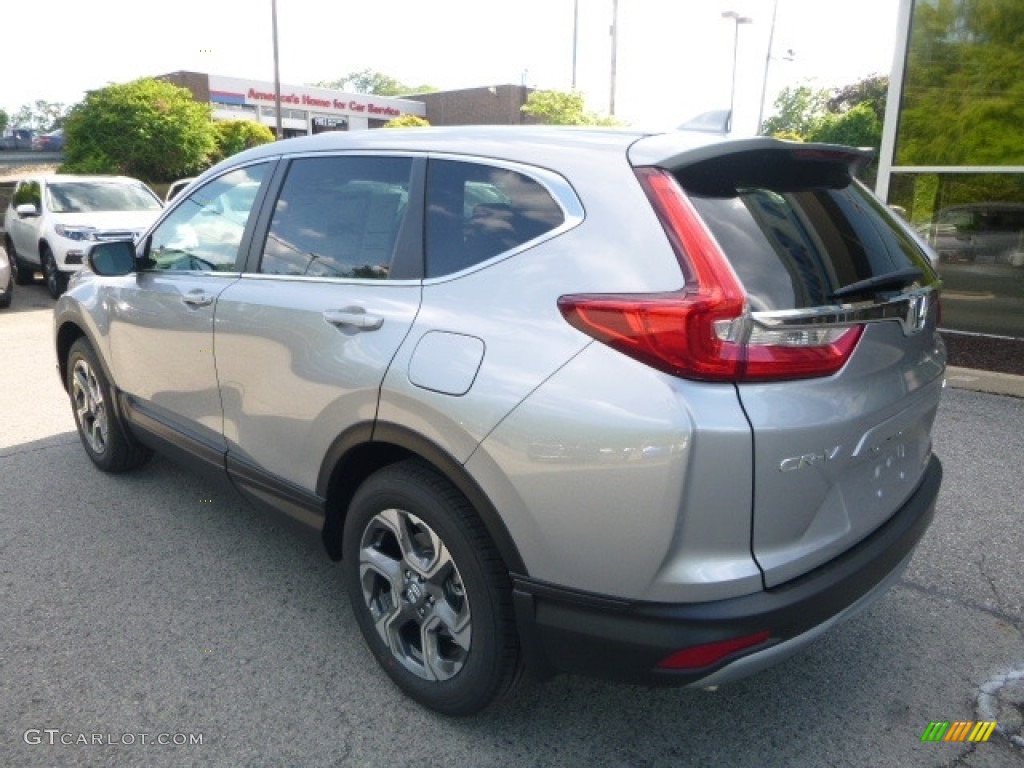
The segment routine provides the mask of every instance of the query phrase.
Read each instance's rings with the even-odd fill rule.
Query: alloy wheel
[[[470,606],[460,573],[447,547],[434,530],[413,514],[397,509],[385,509],[368,521],[361,538],[359,553],[359,571],[362,597],[369,611],[378,634],[399,663],[417,677],[429,681],[444,681],[452,678],[462,670],[470,651],[472,631]]]
[[[97,455],[101,455],[106,451],[108,438],[108,421],[106,407],[100,385],[93,370],[86,360],[79,359],[74,362],[72,380],[72,400],[76,418],[81,432],[90,447]]]

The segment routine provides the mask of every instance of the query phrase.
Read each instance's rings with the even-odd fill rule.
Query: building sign
[[[372,119],[387,120],[406,114],[425,116],[426,107],[422,102],[363,94],[351,94],[322,88],[283,86],[281,92],[282,108],[286,107],[338,113]],[[272,83],[209,75],[209,85],[212,102],[239,105],[274,104],[276,99]]]

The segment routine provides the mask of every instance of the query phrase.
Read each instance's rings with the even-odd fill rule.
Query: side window
[[[265,274],[343,278],[388,279],[395,246],[407,207],[413,159],[399,157],[347,156],[320,158],[300,158],[292,162],[275,206],[260,265],[260,272]]]
[[[561,225],[565,221],[563,211],[542,184],[526,175],[507,169],[482,164],[448,160],[431,160],[428,168],[426,234],[426,277],[435,277],[453,273],[477,264],[531,240]]]
[[[153,269],[174,271],[234,271],[242,238],[250,210],[255,200],[268,167],[266,162],[234,170],[204,185],[182,200],[152,234],[148,255]]]

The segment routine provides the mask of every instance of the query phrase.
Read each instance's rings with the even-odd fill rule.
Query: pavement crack
[[[913,581],[906,577],[902,577],[897,584],[908,589],[966,608],[983,612],[1007,624],[1024,637],[1024,623],[1021,618],[1007,612],[1002,601],[997,600],[996,608],[974,600],[962,598],[938,588]],[[989,577],[985,574],[997,596],[998,592]]]
[[[988,584],[997,605],[1002,613],[1007,613],[1005,603],[993,577],[986,571],[985,564],[985,553],[982,553],[978,566],[981,574]]]

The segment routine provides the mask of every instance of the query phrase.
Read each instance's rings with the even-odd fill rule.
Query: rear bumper
[[[941,463],[932,456],[918,489],[891,519],[856,546],[834,560],[798,578],[771,589],[737,598],[694,604],[663,604],[635,602],[573,591],[524,578],[514,578],[514,603],[528,670],[538,678],[565,671],[629,682],[660,685],[710,685],[749,675],[788,656],[832,626],[880,598],[901,573],[932,520],[942,477]],[[681,648],[750,635],[767,629],[770,633],[768,640],[699,669],[667,670],[657,668],[660,661]]]

